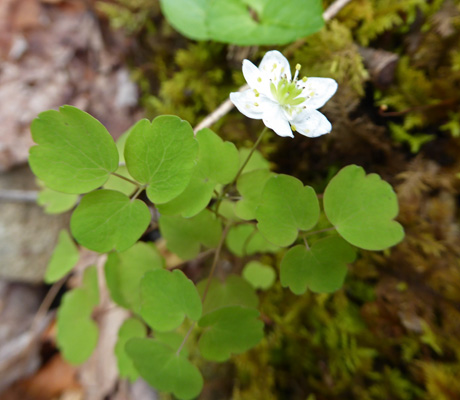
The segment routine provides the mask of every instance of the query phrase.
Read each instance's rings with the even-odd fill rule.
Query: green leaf
[[[312,291],[318,293],[331,293],[341,288],[347,273],[347,264],[354,261],[356,254],[353,248],[341,238],[337,236],[331,236],[316,242],[308,249],[302,245],[295,246],[286,253],[281,263],[281,271],[280,276],[281,284],[285,287],[289,286],[292,292],[298,295],[303,294],[308,288]]]
[[[226,240],[226,244],[229,250],[234,254],[240,257],[247,255],[252,255],[258,253],[271,253],[279,251],[279,247],[269,242],[263,237],[255,226],[251,224],[240,224],[232,227],[229,231]]]
[[[91,191],[98,188],[106,182],[110,174],[118,168],[118,154],[114,141],[103,125],[90,115],[72,106],[63,106],[57,111],[52,110],[41,113],[31,124],[32,139],[38,144],[30,149],[29,162],[32,170],[37,177],[44,181],[47,187],[60,192],[77,194]]]
[[[183,192],[189,183],[195,166],[198,150],[198,144],[194,136],[193,131],[189,123],[175,116],[159,116],[151,122],[145,119],[138,122],[132,129],[126,141],[124,153],[127,167],[131,176],[141,183],[148,184],[146,194],[152,202],[159,204],[168,202]]]
[[[318,31],[324,24],[322,17],[322,9],[320,0],[286,0],[282,2],[274,0],[251,1],[243,0],[161,0],[162,10],[171,25],[184,35],[194,40],[212,40],[244,46],[251,45],[278,45],[290,43],[300,38]],[[256,17],[251,13],[257,13]]]
[[[79,252],[74,242],[66,230],[61,230],[59,234],[58,242],[54,250],[46,270],[44,279],[47,284],[56,282],[69,273],[71,270],[77,263],[79,259]]]
[[[237,185],[237,189],[243,198],[243,199],[237,202],[235,206],[235,212],[238,217],[245,220],[251,220],[256,218],[256,209],[261,201],[262,191],[269,178],[274,175],[269,170],[259,169],[243,174],[238,180]]]
[[[215,182],[206,179],[199,170],[195,170],[187,187],[181,194],[169,202],[157,205],[157,209],[161,215],[167,215],[172,216],[177,215],[181,215],[185,218],[189,218],[195,216],[208,206],[214,192]]]
[[[212,280],[203,307],[203,315],[207,314],[218,309],[225,307],[238,305],[250,308],[256,308],[259,303],[259,299],[253,287],[247,282],[239,276],[235,275],[229,275],[223,282],[214,277]],[[206,279],[197,283],[197,289],[202,299],[204,292],[208,280]]]
[[[266,290],[270,288],[274,284],[276,277],[275,272],[271,266],[262,263],[257,261],[250,261],[244,268],[242,274],[245,279],[255,288]]]
[[[206,128],[197,132],[196,137],[199,143],[199,158],[198,165],[204,176],[218,184],[229,184],[235,177],[239,168],[239,155],[238,151],[233,143],[227,141],[223,141],[220,137],[211,130]]]
[[[258,150],[255,150],[252,155],[245,167],[242,173],[245,174],[255,170],[262,169],[269,169],[270,165],[269,163]],[[239,151],[240,163],[240,167],[241,167],[251,152],[251,148],[240,148]]]
[[[200,318],[202,311],[202,306],[200,297],[194,284],[179,270],[170,271],[162,269],[147,272],[141,282],[141,295],[142,301],[141,310],[141,314],[145,321],[154,329],[161,332],[174,330],[181,324],[186,316],[195,321]]]
[[[258,344],[263,337],[263,325],[262,321],[258,320],[259,312],[254,309],[237,306],[232,306],[216,310],[206,315],[200,319],[198,325],[205,329],[198,343],[199,349],[203,357],[208,360],[221,362],[229,359],[232,354],[239,354],[248,350]]]
[[[260,204],[256,211],[256,217],[258,221],[258,229],[267,240],[274,244],[281,246],[290,246],[297,238],[299,230],[308,230],[312,228],[317,224],[320,212],[319,203],[314,189],[308,186],[303,186],[302,182],[292,176],[284,175],[277,175],[268,180],[263,190]]]
[[[67,361],[73,365],[79,365],[86,361],[91,355],[97,345],[98,337],[98,327],[91,317],[94,308],[99,302],[99,292],[96,266],[92,266],[87,268],[84,273],[82,286],[66,293],[63,298],[62,302],[57,314],[57,342],[63,356]]]
[[[139,200],[132,201],[126,196],[120,192],[109,190],[98,190],[84,196],[72,215],[70,224],[72,233],[76,240],[82,245],[91,250],[103,253],[113,250],[123,251],[130,247],[142,236],[149,224],[151,219],[151,215],[149,210],[145,203]]]
[[[121,378],[127,378],[132,383],[139,377],[139,373],[134,366],[133,362],[126,352],[125,346],[128,341],[133,338],[146,338],[147,332],[146,326],[142,322],[135,318],[129,318],[124,321],[118,332],[118,339],[114,350],[117,360],[119,373]]]
[[[399,209],[396,195],[391,185],[384,181],[376,174],[365,175],[363,168],[355,165],[351,165],[342,169],[329,183],[324,194],[324,208],[329,221],[334,225],[341,236],[355,246],[368,250],[383,250],[400,242],[404,236],[404,231],[401,225],[393,220],[398,214]]]
[[[140,290],[141,280],[146,272],[157,269],[163,268],[165,263],[163,257],[161,256],[153,243],[138,242],[126,251],[119,253],[113,252],[109,254],[105,266],[105,273],[106,281],[112,300],[121,306],[130,309],[136,313],[140,312],[141,303]]]
[[[176,215],[180,214],[186,218],[194,216],[203,210],[209,203],[213,195],[215,187],[219,184],[226,184],[231,182],[237,173],[239,165],[239,156],[238,151],[233,143],[225,142],[210,129],[203,129],[197,133],[196,138],[199,144],[199,153],[197,165],[190,182],[185,191],[171,201],[157,207],[161,214],[170,215]]]
[[[232,201],[227,199],[223,199],[221,202],[218,210],[219,214],[225,218],[230,221],[237,222],[241,222],[240,218],[236,216],[234,209],[236,204]]]
[[[74,207],[74,206],[78,200],[78,195],[59,192],[53,190],[48,188],[44,188],[38,195],[37,202],[40,206],[44,207],[47,214],[57,214],[62,213],[69,210]]]
[[[211,248],[217,247],[222,233],[222,228],[220,222],[210,210],[205,209],[197,215],[191,218],[186,219],[178,216],[160,216],[159,221],[159,225],[162,236],[166,239],[168,249],[176,254],[184,260],[192,259],[198,255],[200,251],[201,245]]]
[[[149,339],[142,339],[134,338],[127,342],[126,349],[140,375],[152,386],[160,391],[171,393],[178,398],[182,400],[192,399],[199,395],[203,386],[203,379],[199,370],[184,357],[182,355],[177,355],[175,350],[163,343]]]

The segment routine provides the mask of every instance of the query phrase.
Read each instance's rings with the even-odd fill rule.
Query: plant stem
[[[251,149],[246,159],[242,165],[239,169],[235,177],[232,181],[232,182],[226,185],[222,191],[222,193],[218,199],[217,200],[215,210],[217,216],[218,212],[221,202],[228,192],[229,188],[230,188],[235,184],[242,173],[244,169],[248,163],[256,149],[260,143],[263,137],[268,130],[268,128],[264,127],[258,138]]]
[[[141,193],[141,192],[145,190],[146,186],[147,185],[141,185],[143,186],[139,186],[138,189],[134,195],[132,196],[131,201],[134,201]]]
[[[222,247],[229,230],[232,225],[230,222],[225,228],[223,232],[219,243],[215,253],[214,256],[213,262],[208,278],[206,286],[203,293],[202,300],[203,305],[210,287],[212,278],[214,274],[220,255]]]
[[[111,174],[119,178],[129,182],[138,187],[141,185],[137,182],[129,178],[123,176],[115,172],[112,172]]]
[[[211,281],[215,271],[225,239],[232,224],[230,222],[225,228],[223,232],[219,243],[214,255],[213,263],[209,274],[206,286],[204,290],[203,295],[201,299],[202,304],[204,304],[206,297],[210,287]],[[188,339],[196,324],[196,321],[194,321],[187,332],[184,338],[177,351],[176,350],[176,355],[179,356],[181,351]]]
[[[179,356],[181,351],[188,339],[196,324],[196,321],[194,321],[187,332],[184,338],[177,351],[176,352],[176,356]]]
[[[312,235],[321,233],[331,231],[336,230],[336,227],[331,227],[327,228],[315,231],[307,232],[302,235],[306,236],[310,236]]]
[[[306,238],[307,237],[303,237],[303,238],[305,245],[306,249],[309,250],[310,250],[310,247]]]
[[[258,138],[251,149],[250,152],[247,157],[243,164],[240,168],[236,176],[232,182],[231,185],[235,183],[238,179],[246,166],[248,163],[253,154],[260,143],[263,137],[268,130],[268,128],[264,127]]]

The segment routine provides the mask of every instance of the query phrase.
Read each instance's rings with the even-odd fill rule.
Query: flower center
[[[298,63],[296,67],[296,72],[293,80],[288,80],[287,77],[282,77],[278,82],[276,86],[273,82],[270,83],[270,87],[271,93],[275,100],[282,106],[288,108],[291,106],[296,106],[301,104],[307,99],[304,97],[298,97],[302,92],[302,88],[297,85],[297,79],[300,68]],[[305,77],[302,81],[306,81]]]

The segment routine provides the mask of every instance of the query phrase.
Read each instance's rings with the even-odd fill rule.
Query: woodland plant
[[[331,293],[341,288],[347,273],[347,265],[356,259],[356,249],[384,250],[400,242],[405,237],[401,225],[393,219],[398,215],[398,203],[392,187],[375,174],[367,175],[361,167],[349,164],[331,179],[322,196],[293,176],[271,172],[267,161],[256,148],[270,127],[280,136],[293,136],[291,129],[312,137],[327,133],[331,128],[329,121],[317,111],[335,92],[337,84],[329,78],[298,78],[299,66],[292,80],[288,61],[277,50],[266,53],[259,69],[245,59],[242,70],[251,87],[247,92],[230,95],[237,108],[251,118],[262,119],[266,126],[251,149],[238,149],[207,128],[194,133],[189,123],[173,115],[158,116],[152,121],[142,119],[115,143],[103,125],[88,114],[72,106],[43,112],[32,122],[31,131],[36,145],[30,151],[30,167],[46,188],[41,200],[60,212],[73,207],[82,196],[71,217],[70,232],[62,231],[45,276],[47,283],[59,281],[69,273],[78,261],[79,253],[74,239],[80,246],[108,256],[104,269],[106,283],[114,303],[128,310],[131,315],[120,328],[115,352],[121,377],[134,381],[140,376],[159,391],[173,393],[178,399],[192,399],[200,394],[204,381],[199,369],[200,359],[223,362],[258,345],[264,335],[264,323],[259,314],[257,291],[270,289],[279,270],[280,283],[297,295],[307,293]],[[58,312],[58,344],[64,357],[72,364],[81,364],[89,358],[98,343],[98,328],[91,314],[100,301],[97,268],[91,265],[84,272],[81,286],[66,293]],[[202,279],[195,283],[179,269],[183,264],[169,266],[154,243],[142,239],[146,231],[159,229],[169,250],[184,261],[199,260],[202,267]],[[225,250],[246,263],[241,275],[228,271],[224,280],[216,279],[216,269]],[[268,265],[263,254],[279,254],[280,265]],[[297,136],[294,140],[311,140]]]

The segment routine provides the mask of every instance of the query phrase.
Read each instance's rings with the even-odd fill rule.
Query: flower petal
[[[262,119],[263,117],[266,104],[272,103],[273,102],[262,95],[260,95],[257,97],[253,90],[251,89],[241,92],[234,92],[230,93],[230,99],[239,111],[246,116],[253,119]]]
[[[285,116],[281,107],[277,103],[271,102],[271,104],[266,104],[264,108],[264,112],[263,121],[266,126],[271,129],[277,134],[282,137],[294,137],[288,121]]]
[[[304,83],[300,79],[297,86],[304,87],[302,94],[298,95],[301,97],[305,97],[306,101],[301,105],[306,107],[309,109],[316,109],[320,108],[334,95],[336,91],[338,86],[337,82],[333,79],[329,78],[323,78],[311,77]]]
[[[270,89],[270,82],[268,76],[260,71],[253,63],[245,59],[243,61],[243,65],[242,69],[244,77],[251,89],[256,89],[260,93],[265,95],[271,98]]]
[[[332,125],[328,120],[323,114],[316,110],[304,110],[304,112],[297,115],[291,122],[294,127],[296,131],[305,136],[310,137],[317,137],[329,133],[332,129]]]
[[[286,75],[287,79],[291,81],[291,72],[289,63],[287,59],[278,51],[274,50],[275,51],[270,51],[265,54],[259,66],[259,70],[263,72],[268,78],[273,80],[274,83],[278,82],[281,77],[282,76]]]

